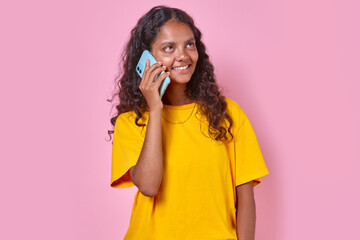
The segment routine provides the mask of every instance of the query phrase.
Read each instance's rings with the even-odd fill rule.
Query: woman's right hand
[[[139,88],[145,98],[149,108],[149,111],[158,110],[163,108],[163,104],[160,97],[159,90],[158,90],[161,83],[166,77],[170,75],[170,73],[166,72],[162,74],[157,78],[155,82],[154,83],[155,76],[166,69],[166,66],[162,66],[162,62],[158,62],[149,67],[150,64],[148,58],[145,65],[144,73],[143,71],[143,76],[140,83]]]

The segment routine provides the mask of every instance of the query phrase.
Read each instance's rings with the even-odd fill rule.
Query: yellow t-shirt
[[[129,227],[124,240],[184,240],[237,239],[236,228],[236,186],[254,180],[254,186],[260,183],[260,178],[269,173],[265,163],[255,134],[247,116],[237,103],[230,99],[226,98],[229,112],[232,117],[234,138],[229,144],[216,141],[209,137],[206,118],[197,111],[197,105],[193,103],[180,106],[164,105],[162,116],[163,166],[163,178],[158,194],[154,197],[144,196],[138,189],[135,195]],[[129,175],[129,168],[136,165],[145,137],[146,127],[138,127],[134,122],[136,114],[132,111],[118,115],[114,132],[112,156],[111,186],[115,188],[122,188],[134,186]],[[173,124],[168,122],[181,122],[187,120],[184,124]],[[145,114],[146,119],[140,123],[147,123],[148,115]]]

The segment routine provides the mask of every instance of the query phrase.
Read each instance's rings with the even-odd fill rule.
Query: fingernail
[[[162,62],[161,61],[157,62],[161,65],[162,65]]]
[[[166,66],[162,66],[163,69],[166,69]]]

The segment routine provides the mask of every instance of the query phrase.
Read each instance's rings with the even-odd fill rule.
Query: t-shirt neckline
[[[192,103],[181,105],[171,105],[163,104],[163,108],[166,109],[186,109],[193,108],[196,103],[194,102]]]

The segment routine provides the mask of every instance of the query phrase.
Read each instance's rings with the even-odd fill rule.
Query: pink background
[[[165,1],[170,6],[183,9],[193,16],[203,35],[211,59],[215,66],[218,82],[224,89],[224,94],[238,102],[249,116],[256,133],[270,172],[255,189],[257,208],[256,239],[278,240],[335,239],[359,239],[359,191],[357,173],[360,166],[360,113],[359,109],[360,51],[360,3],[354,0],[242,1],[183,1]],[[0,239],[64,239],[109,240],[122,239],[127,229],[136,188],[124,189],[110,189],[111,143],[105,141],[110,124],[110,104],[105,100],[111,96],[119,55],[136,21],[147,11],[162,1],[35,1],[0,3],[1,110],[1,190]]]

